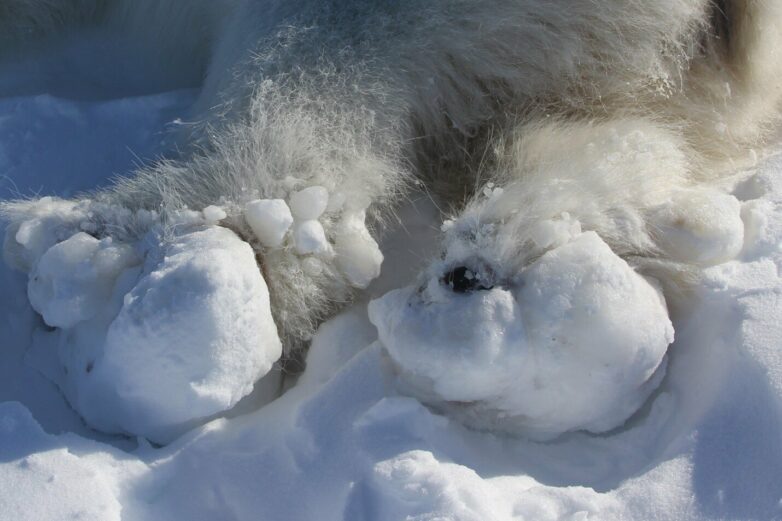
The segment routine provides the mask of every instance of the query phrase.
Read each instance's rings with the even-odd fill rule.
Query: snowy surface
[[[192,290],[219,302],[235,276],[264,292],[241,263],[242,247],[234,238],[216,237],[209,227],[182,236],[166,254],[134,256],[119,245],[75,236],[52,251],[56,239],[38,233],[46,228],[23,230],[19,262],[35,262],[42,277],[28,292],[27,276],[0,266],[3,294],[0,305],[0,518],[16,520],[325,520],[583,520],[782,519],[782,359],[780,353],[782,302],[782,153],[767,160],[731,189],[734,195],[691,216],[708,234],[713,208],[729,210],[728,224],[714,235],[728,238],[697,260],[710,265],[737,253],[740,257],[706,269],[705,279],[671,317],[677,335],[667,357],[665,376],[640,410],[619,427],[597,435],[578,430],[545,442],[472,430],[400,393],[407,385],[396,377],[396,366],[410,359],[387,338],[384,351],[362,301],[322,326],[314,340],[305,374],[285,395],[262,408],[264,388],[277,385],[266,379],[224,416],[194,427],[176,413],[192,405],[188,420],[210,415],[235,403],[269,360],[234,357],[209,357],[228,324],[246,318],[221,315],[217,303],[205,316],[187,316],[189,295],[173,290],[169,278],[181,273],[206,285]],[[17,62],[0,71],[21,78],[0,97],[0,171],[6,192],[67,195],[96,186],[160,150],[165,125],[186,114],[194,92],[142,90],[75,100],[23,77]],[[176,422],[158,441],[186,432],[162,448],[141,437],[104,434],[88,428],[64,398],[51,368],[63,365],[62,346],[89,346],[115,366],[103,397],[120,407],[111,395],[130,385],[135,393],[151,393],[165,410],[112,411],[118,417],[139,419],[117,429],[155,437],[160,420]],[[584,271],[610,265],[628,294],[642,297],[599,327],[625,326],[627,338],[649,341],[625,377],[646,382],[671,334],[664,320],[644,320],[660,311],[654,286],[630,275],[596,243],[577,249],[579,240],[595,241],[573,230],[556,230],[561,262],[590,253],[603,263],[579,263]],[[53,337],[67,331],[109,312],[106,299],[158,326],[193,337],[170,339],[165,347],[195,344],[197,355],[178,365],[189,382],[198,369],[212,370],[184,405],[167,395],[184,387],[143,366],[160,346],[118,313],[116,340],[80,343],[75,337],[58,344]],[[384,271],[368,290],[374,297],[412,282],[438,225],[431,209],[421,202],[408,210],[407,227],[386,239]],[[383,258],[363,225],[363,215],[355,214],[353,231],[333,245],[354,285],[367,285]],[[544,258],[529,278],[566,285]],[[224,244],[220,259],[195,256],[200,240]],[[231,344],[269,342],[272,335],[268,324]],[[144,305],[156,290],[162,290],[183,306]],[[116,291],[133,272],[144,282],[122,296]],[[560,325],[571,339],[585,341],[575,323]],[[435,357],[442,345],[413,338]],[[520,355],[507,345],[497,346],[502,360]],[[456,357],[439,360],[458,369],[465,361]],[[217,208],[204,214],[208,223],[221,218]],[[61,60],[41,55],[40,68]],[[660,220],[678,218],[661,208]],[[125,349],[134,337],[140,352]],[[305,222],[313,216],[293,209]],[[581,418],[561,430],[585,424]],[[554,232],[542,230],[542,242]]]

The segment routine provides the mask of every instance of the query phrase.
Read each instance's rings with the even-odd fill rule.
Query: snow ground
[[[228,414],[190,431],[168,445],[158,448],[143,439],[101,434],[87,427],[50,380],[33,367],[45,367],[47,327],[29,306],[26,277],[1,265],[2,295],[0,311],[0,519],[37,521],[69,519],[122,520],[425,520],[782,519],[782,323],[782,249],[782,151],[761,164],[735,187],[745,225],[745,246],[740,258],[709,269],[689,308],[674,314],[676,340],[671,349],[665,379],[646,405],[622,427],[601,435],[576,432],[545,443],[469,430],[398,393],[394,374],[361,301],[321,327],[310,351],[307,370],[296,387],[261,409],[259,396],[246,397]],[[175,82],[118,90],[122,77],[99,85],[87,77],[58,82],[50,79],[54,65],[76,69],[85,56],[79,40],[56,51],[36,50],[29,56],[0,64],[0,197],[29,193],[67,195],[105,183],[110,174],[121,174],[163,149],[165,126],[186,115],[197,91]],[[386,239],[384,272],[369,290],[374,297],[407,283],[427,254],[438,225],[431,207],[421,201],[408,208],[408,226]]]

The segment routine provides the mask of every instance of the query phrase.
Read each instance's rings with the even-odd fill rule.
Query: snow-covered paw
[[[370,318],[377,327],[380,339],[398,371],[401,384],[410,393],[473,426],[525,435],[537,439],[549,439],[572,429],[604,432],[619,426],[640,407],[659,383],[664,373],[666,351],[674,333],[661,292],[616,255],[594,232],[586,232],[551,250],[512,277],[502,280],[477,258],[462,266],[447,266],[442,277],[432,277],[419,286],[395,290],[370,304]]]
[[[51,356],[58,357],[60,369],[51,375],[73,406],[95,429],[143,436],[165,444],[205,419],[228,409],[251,391],[255,382],[268,371],[281,355],[281,345],[271,313],[268,291],[251,247],[226,228],[201,225],[187,227],[177,235],[160,242],[152,232],[137,245],[117,244],[110,239],[100,240],[80,232],[46,250],[31,267],[28,290],[31,303],[48,325],[61,328],[49,334]]]

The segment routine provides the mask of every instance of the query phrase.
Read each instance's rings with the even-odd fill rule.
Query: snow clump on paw
[[[296,255],[303,257],[302,268],[305,273],[320,273],[319,269],[312,269],[318,263],[312,257],[334,261],[338,270],[351,287],[365,289],[380,273],[383,256],[377,243],[370,234],[366,224],[366,211],[369,203],[359,199],[350,201],[340,192],[330,194],[325,187],[314,185],[291,193],[288,202],[281,199],[257,199],[246,204],[244,208],[245,220],[261,243],[268,248],[284,248],[289,246]]]
[[[379,276],[384,257],[377,243],[370,234],[365,224],[365,215],[362,211],[344,216],[340,224],[340,232],[336,239],[335,246],[337,265],[352,286],[361,289],[366,288],[370,282]]]
[[[673,330],[661,292],[614,253],[594,232],[586,232],[545,254],[511,280],[498,282],[493,286],[461,292],[433,277],[422,286],[392,291],[369,305],[370,320],[377,326],[380,339],[398,370],[402,386],[422,400],[445,410],[472,426],[521,434],[537,439],[550,439],[571,430],[604,432],[619,426],[640,407],[662,378],[667,347],[673,340]]]
[[[110,238],[99,240],[83,232],[79,232],[68,239],[49,248],[41,257],[30,274],[28,285],[28,297],[33,308],[42,315],[43,319],[49,326],[67,328],[95,316],[110,298],[117,277],[126,269],[140,262],[132,247],[124,244],[114,244]]]
[[[308,220],[295,224],[294,231],[294,246],[297,253],[301,255],[316,254],[323,254],[330,251],[330,246],[326,238],[323,226],[316,220]]]
[[[159,245],[154,239],[143,265],[126,269],[117,279],[110,302],[93,318],[57,332],[57,349],[63,368],[59,383],[72,405],[92,427],[108,432],[119,432],[142,436],[159,443],[167,443],[204,420],[230,408],[252,391],[254,383],[268,372],[281,355],[281,345],[271,313],[268,291],[250,246],[226,228],[200,226]],[[78,236],[53,248],[67,248],[87,239]],[[100,262],[100,247],[90,258],[76,259],[88,264]]]
[[[222,207],[214,205],[209,205],[202,210],[203,217],[206,224],[215,225],[228,216]]]
[[[289,208],[285,201],[280,199],[258,199],[245,204],[244,213],[245,219],[253,232],[265,247],[278,247],[282,244],[286,234],[293,223],[293,218]]]
[[[37,200],[8,204],[10,223],[6,229],[3,250],[5,261],[12,267],[21,271],[29,271],[46,251],[55,244],[66,239],[80,230],[89,214],[89,201],[76,202],[50,197],[44,197]],[[14,215],[18,212],[23,217],[18,218]]]
[[[297,221],[305,221],[316,220],[323,214],[327,207],[329,202],[329,194],[326,188],[319,186],[311,186],[297,192],[293,193],[290,199],[290,209],[292,214]]]
[[[706,266],[714,265],[736,258],[741,251],[744,243],[744,223],[741,218],[741,204],[734,196],[710,189],[681,189],[673,192],[668,201],[652,210],[651,223],[658,243],[670,258],[678,261]]]

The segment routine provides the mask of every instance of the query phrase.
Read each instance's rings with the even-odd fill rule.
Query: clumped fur
[[[380,229],[387,213],[410,185],[419,180],[454,213],[454,226],[445,234],[443,250],[476,247],[492,256],[493,271],[511,273],[541,253],[530,245],[535,223],[566,212],[600,234],[616,252],[628,258],[666,259],[647,216],[671,190],[709,183],[748,162],[776,122],[780,88],[776,79],[782,71],[782,5],[774,0],[664,0],[645,2],[625,0],[375,0],[168,0],[157,2],[142,0],[8,0],[0,5],[0,53],[74,27],[108,27],[146,40],[164,60],[194,62],[205,79],[192,124],[180,130],[170,157],[146,166],[104,190],[87,195],[95,234],[135,240],[147,233],[150,223],[133,217],[139,209],[157,213],[163,221],[185,208],[196,210],[218,203],[228,211],[227,225],[253,245],[271,293],[275,321],[289,351],[304,344],[318,323],[351,298],[355,290],[328,261],[317,275],[306,271],[292,248],[266,248],[255,240],[241,214],[244,203],[257,198],[288,198],[293,191],[315,184],[344,195]],[[35,214],[36,201],[10,201],[0,207],[11,229]],[[340,212],[322,218],[327,237],[339,234]],[[484,195],[485,183],[505,189],[494,197]]]

